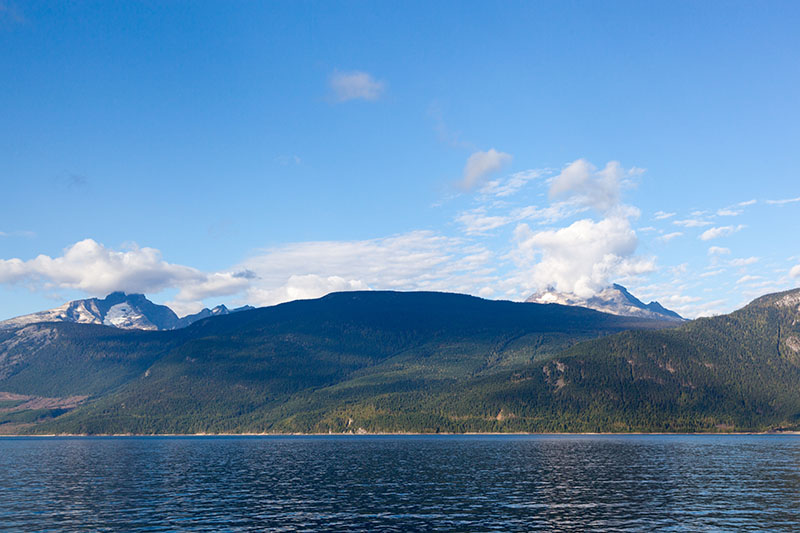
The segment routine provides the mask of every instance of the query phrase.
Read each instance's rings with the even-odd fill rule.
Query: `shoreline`
[[[99,437],[110,438],[186,438],[211,437],[359,437],[456,437],[460,436],[467,437],[494,436],[522,437],[531,436],[541,437],[598,436],[607,437],[614,436],[618,437],[633,436],[800,436],[800,431],[768,431],[766,432],[569,432],[547,433],[505,432],[436,433],[403,432],[391,433],[188,433],[166,434],[140,434],[130,433],[108,434],[0,434],[0,439],[7,438],[95,438]]]

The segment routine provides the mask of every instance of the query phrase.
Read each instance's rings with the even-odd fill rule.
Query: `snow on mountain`
[[[235,312],[253,309],[250,305],[230,310],[224,304],[211,309],[204,309],[198,313],[180,318],[167,306],[155,304],[141,294],[127,294],[123,292],[115,292],[102,299],[94,298],[73,301],[56,308],[14,318],[0,322],[0,330],[20,327],[30,324],[45,322],[66,322],[100,324],[125,329],[158,330],[169,330],[185,327],[198,320],[212,316],[224,315]]]
[[[686,320],[673,311],[667,309],[655,301],[645,304],[629,293],[625,287],[614,284],[589,298],[583,298],[574,294],[559,292],[551,289],[533,294],[525,301],[535,303],[553,303],[565,305],[584,307],[611,314],[674,321],[681,321]]]
[[[206,308],[195,314],[185,316],[180,319],[177,328],[185,327],[192,323],[202,319],[214,316],[228,315],[229,314],[254,309],[254,307],[247,305],[230,310],[224,305],[219,305],[211,309]]]

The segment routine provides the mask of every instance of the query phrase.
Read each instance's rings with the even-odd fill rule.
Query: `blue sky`
[[[266,305],[346,289],[448,290],[517,300],[547,286],[586,294],[619,281],[644,300],[655,299],[688,316],[727,312],[764,293],[799,285],[800,159],[800,5],[794,2],[429,2],[272,2],[0,2],[0,320],[116,289],[143,292],[184,314],[215,303]]]

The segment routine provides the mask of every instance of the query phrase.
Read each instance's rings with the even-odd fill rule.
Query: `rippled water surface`
[[[0,438],[0,529],[16,530],[157,531],[314,531],[323,530],[374,531],[515,531],[550,530],[570,531],[695,530],[699,531],[800,530],[800,436],[525,436],[357,437],[75,438]]]

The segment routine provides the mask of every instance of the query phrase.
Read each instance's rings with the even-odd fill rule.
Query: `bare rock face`
[[[624,316],[630,316],[678,322],[686,320],[673,311],[667,309],[655,301],[645,304],[632,295],[621,285],[615,284],[588,298],[583,298],[574,294],[548,290],[536,293],[531,296],[525,301],[535,303],[554,303],[564,305],[584,307],[607,313]]]

